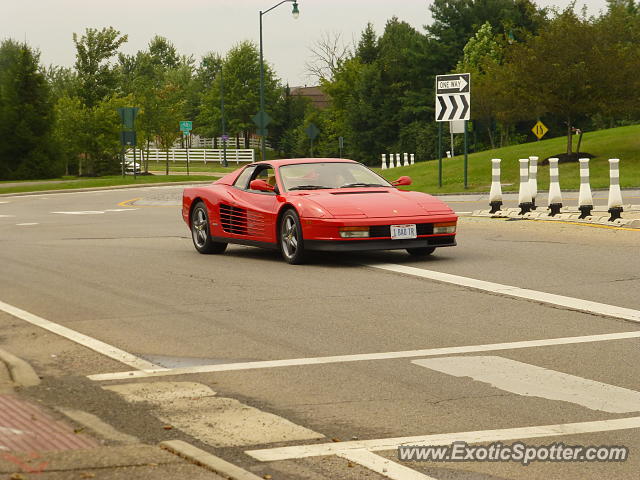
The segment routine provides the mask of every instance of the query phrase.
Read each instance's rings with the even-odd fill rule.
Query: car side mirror
[[[408,176],[401,176],[395,181],[391,182],[393,186],[400,186],[411,185],[412,183],[412,179]]]
[[[261,179],[255,179],[250,182],[249,189],[254,190],[266,192],[273,192],[275,191],[275,187],[267,183],[265,180]]]

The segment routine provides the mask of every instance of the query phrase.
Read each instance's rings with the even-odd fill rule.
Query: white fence
[[[223,149],[201,149],[188,149],[188,154],[189,162],[217,162],[222,163],[223,159]],[[255,162],[255,151],[252,149],[227,149],[226,151],[226,157],[228,162],[235,162],[237,165],[240,162]],[[187,161],[187,149],[182,149],[174,148],[169,150],[168,154],[170,162],[183,161]],[[149,149],[149,161],[162,162],[166,161],[167,153],[165,150],[157,149]],[[127,161],[133,161],[134,155],[133,149],[128,149],[125,155]],[[136,161],[139,162],[143,159],[141,149],[136,149]]]
[[[194,135],[192,138],[192,146],[200,148],[207,148],[212,149],[214,146],[214,138],[205,138]],[[241,137],[229,137],[226,141],[227,148],[243,148],[245,144],[245,139]],[[249,148],[257,149],[261,148],[261,143],[260,138],[250,137],[249,140]],[[223,139],[219,136],[215,142],[215,146],[221,147],[223,144]],[[266,142],[266,146],[270,148],[269,142]]]

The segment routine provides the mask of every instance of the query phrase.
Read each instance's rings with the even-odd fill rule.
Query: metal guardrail
[[[189,162],[217,162],[222,163],[223,159],[223,149],[188,149],[188,156]],[[226,157],[228,162],[234,162],[238,164],[241,162],[255,162],[255,150],[251,149],[226,149]],[[168,151],[169,161],[174,162],[187,160],[187,149],[181,149],[173,148]],[[162,162],[166,161],[167,155],[167,151],[160,149],[149,149],[148,153],[149,157],[149,161]],[[126,161],[133,161],[134,157],[134,153],[133,149],[128,149],[125,154]],[[137,149],[135,154],[137,163],[143,159],[143,151]],[[145,158],[148,150],[144,150]]]

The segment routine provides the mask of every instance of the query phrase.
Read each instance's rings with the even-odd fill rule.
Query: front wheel
[[[210,230],[210,224],[207,209],[203,201],[197,202],[192,211],[190,220],[193,243],[197,251],[202,254],[216,254],[223,253],[227,247],[227,243],[219,242],[215,242],[211,239]]]
[[[409,255],[414,256],[426,256],[430,255],[435,251],[435,247],[419,247],[417,248],[408,248],[407,251]]]
[[[279,233],[279,239],[280,249],[284,260],[291,264],[300,264],[304,262],[305,258],[305,253],[300,220],[298,215],[295,210],[289,208],[283,215],[280,222]]]

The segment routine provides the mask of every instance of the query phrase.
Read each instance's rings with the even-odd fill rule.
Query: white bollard
[[[489,197],[490,205],[491,208],[490,213],[495,213],[499,211],[503,203],[502,200],[502,193],[500,179],[500,167],[501,159],[492,159],[492,180]]]
[[[401,161],[401,157],[400,153],[397,153],[396,156],[396,167],[401,167],[402,165]]]
[[[408,152],[407,154],[406,151],[403,155],[403,166],[409,166]]]
[[[532,203],[532,199],[529,187],[529,159],[519,159],[520,169],[520,177],[519,200],[519,205],[520,209],[519,215],[523,215],[526,213],[531,211]]]
[[[394,160],[394,154],[390,153],[392,154],[389,154],[389,164],[388,168],[390,169],[395,167]]]
[[[537,185],[537,163],[539,157],[535,156],[529,156],[529,187],[532,199],[532,210],[536,210]]]
[[[382,157],[382,164],[381,168],[383,169],[387,169],[386,153],[385,155],[383,152]]]
[[[559,177],[558,158],[549,158],[550,177],[550,181],[548,201],[549,216],[554,216],[560,213],[562,206],[562,196],[559,181]]]
[[[415,154],[410,154],[410,165],[414,165],[415,163]]]
[[[590,215],[593,208],[593,200],[589,180],[589,158],[579,158],[580,168],[580,185],[578,207],[579,211],[581,212],[579,218],[583,219]]]
[[[610,171],[610,186],[608,200],[608,211],[611,215],[608,221],[613,221],[621,217],[623,209],[622,197],[619,182],[619,159],[609,159]]]

